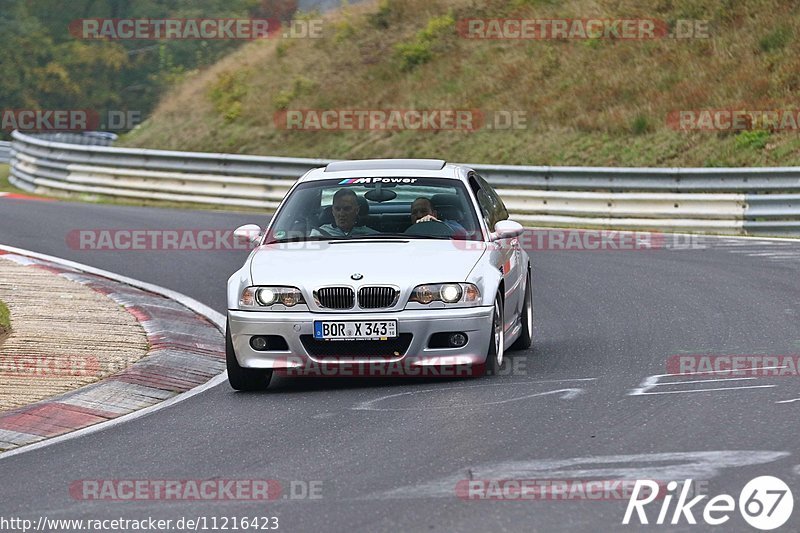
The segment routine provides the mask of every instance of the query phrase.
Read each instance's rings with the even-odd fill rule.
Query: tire
[[[258,391],[267,389],[271,380],[273,372],[271,370],[253,369],[244,368],[240,366],[236,358],[231,336],[229,322],[226,325],[226,362],[229,384],[233,389],[241,391]]]
[[[501,296],[498,294],[495,299],[492,326],[492,334],[484,367],[485,371],[485,375],[494,375],[498,374],[502,366],[504,353],[504,328],[502,302]]]
[[[522,322],[522,326],[519,338],[513,344],[510,348],[513,350],[524,350],[529,349],[532,343],[533,315],[532,286],[531,288],[531,275],[529,271],[527,276],[522,314],[521,318]]]

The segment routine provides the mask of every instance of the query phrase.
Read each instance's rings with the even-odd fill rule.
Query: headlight
[[[455,303],[459,301],[463,292],[460,286],[455,284],[445,284],[440,287],[439,293],[440,299],[446,303]]]
[[[480,305],[480,291],[474,284],[466,283],[443,283],[439,284],[426,284],[415,287],[408,301],[426,305],[432,302],[440,301],[446,304]]]
[[[293,307],[299,304],[305,304],[305,301],[300,290],[294,287],[246,287],[243,292],[240,299],[240,307],[247,308],[269,307],[273,305],[280,304],[289,307]]]
[[[264,306],[268,306],[277,302],[278,296],[277,292],[269,288],[260,288],[255,290],[255,298],[258,304]]]

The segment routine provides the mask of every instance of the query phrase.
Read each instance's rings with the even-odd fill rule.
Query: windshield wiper
[[[400,233],[379,233],[377,234],[363,234],[347,236],[299,236],[280,239],[275,239],[265,242],[264,245],[280,244],[296,242],[327,241],[345,242],[352,240],[369,240],[394,239],[398,240],[411,239],[424,239],[451,240],[451,237],[443,236],[419,235]]]
[[[450,237],[444,236],[419,235],[400,233],[379,233],[377,234],[363,234],[350,237],[348,239],[383,239],[387,238],[392,239],[427,239],[450,240]]]
[[[295,242],[326,241],[339,240],[341,237],[320,236],[301,236],[291,237],[283,239],[274,239],[264,243],[265,245],[278,244],[288,243]]]

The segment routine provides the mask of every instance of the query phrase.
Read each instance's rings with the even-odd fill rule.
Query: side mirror
[[[249,224],[238,227],[233,234],[235,238],[242,242],[254,243],[258,241],[262,234],[262,230],[260,226],[253,224]]]
[[[523,233],[524,229],[520,223],[510,220],[502,220],[495,223],[494,232],[490,235],[490,239],[493,241],[510,238],[518,237]]]

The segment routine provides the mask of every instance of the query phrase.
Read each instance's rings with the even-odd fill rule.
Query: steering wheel
[[[424,222],[415,223],[405,230],[404,234],[415,235],[440,237],[452,237],[455,232],[450,226],[443,222],[439,221],[426,221]]]
[[[333,235],[321,227],[316,227],[311,231],[315,231],[314,230],[322,234],[323,237],[333,237]]]

